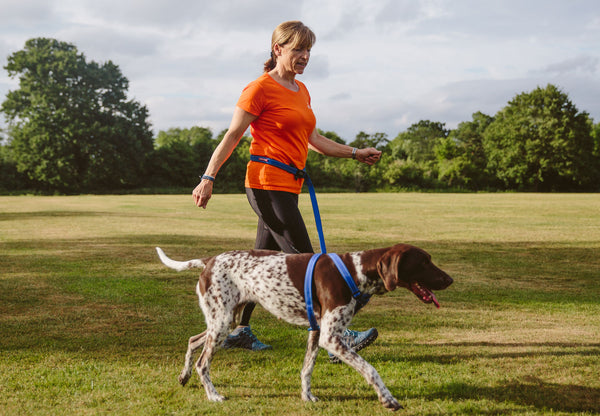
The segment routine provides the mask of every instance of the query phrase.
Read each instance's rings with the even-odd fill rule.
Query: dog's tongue
[[[431,300],[439,310],[440,306],[440,305],[435,296],[433,292],[430,292]]]
[[[416,282],[411,284],[411,289],[416,296],[424,303],[433,303],[438,308],[440,308],[440,305],[435,296],[433,292],[428,289],[421,286]]]

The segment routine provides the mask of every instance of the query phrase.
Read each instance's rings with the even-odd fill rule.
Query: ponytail
[[[271,55],[269,59],[264,63],[264,72],[269,72],[275,68],[276,66],[276,57],[272,50],[271,52]]]

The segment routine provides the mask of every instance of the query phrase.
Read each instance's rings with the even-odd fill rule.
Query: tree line
[[[11,55],[5,68],[11,78],[19,78],[19,88],[8,93],[1,107],[9,126],[0,133],[0,189],[5,192],[22,191],[71,194],[139,191],[144,188],[159,191],[194,187],[225,131],[216,135],[207,127],[174,128],[152,135],[147,107],[127,98],[128,80],[111,60],[103,64],[90,61],[71,44],[48,38],[36,38],[26,42],[24,49]],[[372,146],[384,152],[381,161],[371,168],[348,159],[329,158],[309,151],[307,170],[318,189],[325,191],[390,191],[423,189],[463,191],[600,191],[600,124],[594,124],[588,113],[578,110],[565,92],[551,84],[517,95],[493,116],[478,112],[454,129],[447,129],[444,122],[421,120],[391,139],[384,133],[359,133],[348,144],[354,147]],[[216,192],[242,192],[246,165],[249,160],[250,137],[245,136],[218,174]],[[347,143],[334,132],[328,131],[321,134],[341,143]]]

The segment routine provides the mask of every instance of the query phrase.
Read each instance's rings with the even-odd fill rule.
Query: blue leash
[[[353,297],[357,302],[359,308],[365,305],[369,300],[371,295],[361,293],[354,281],[347,268],[339,256],[334,253],[327,253],[325,243],[319,208],[316,197],[316,192],[313,184],[308,174],[305,169],[300,169],[277,160],[262,156],[251,155],[250,160],[256,162],[262,163],[277,167],[289,173],[293,174],[296,179],[303,178],[308,186],[317,230],[319,238],[321,253],[317,253],[312,256],[307,267],[305,278],[304,290],[307,315],[310,326],[309,331],[314,330],[320,330],[314,314],[312,289],[314,269],[317,262],[322,254],[326,254],[331,258],[350,289]]]
[[[306,171],[284,163],[277,160],[262,156],[251,155],[250,160],[256,162],[262,163],[277,167],[290,173],[297,179],[303,178],[308,186],[317,230],[318,231],[320,247],[322,253],[326,253],[326,249],[322,226],[320,214],[316,197],[316,194],[314,186],[309,176]]]

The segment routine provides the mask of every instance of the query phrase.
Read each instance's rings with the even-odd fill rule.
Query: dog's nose
[[[445,280],[446,286],[445,286],[446,288],[452,284],[454,280],[448,275],[446,275],[446,279]]]

